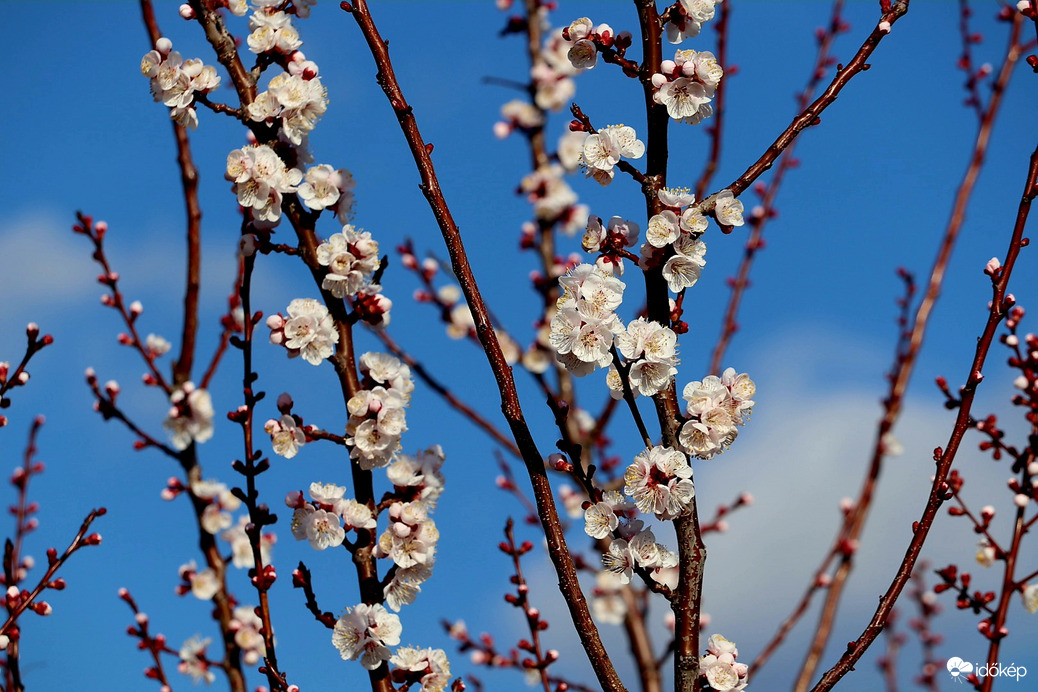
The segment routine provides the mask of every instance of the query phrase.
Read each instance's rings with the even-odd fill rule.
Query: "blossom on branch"
[[[737,426],[744,426],[749,417],[754,403],[755,385],[746,373],[736,375],[734,368],[727,368],[720,378],[711,374],[703,380],[689,383],[683,390],[683,397],[687,403],[686,411],[689,417],[679,432],[679,443],[692,455],[706,460],[728,448],[737,436]]]
[[[360,657],[362,666],[369,670],[374,670],[392,657],[387,646],[395,646],[399,644],[402,627],[398,616],[389,612],[380,604],[371,605],[362,603],[352,608],[348,608],[335,624],[331,641],[344,660],[355,660]]]
[[[295,299],[288,305],[288,319],[279,314],[268,317],[266,324],[271,329],[270,342],[276,345],[283,345],[289,352],[290,359],[301,355],[304,360],[313,365],[319,365],[334,353],[334,347],[340,338],[327,308],[316,299]]]
[[[699,35],[703,24],[712,19],[715,14],[715,6],[721,4],[721,0],[679,0],[668,15],[668,19],[664,27],[668,41],[673,44],[678,44],[687,38],[693,38]]]
[[[441,692],[446,689],[450,681],[450,667],[449,662],[444,651],[440,649],[420,649],[413,647],[400,647],[391,658],[390,662],[395,668],[392,674],[393,680],[398,683],[405,682],[418,683],[418,687],[409,687],[414,692]]]
[[[652,76],[651,80],[655,90],[653,97],[655,102],[666,107],[669,115],[672,119],[695,125],[711,115],[713,110],[710,104],[724,71],[717,62],[715,56],[709,51],[699,52],[692,50],[678,50],[673,60],[664,60],[660,66],[660,71]]]
[[[298,169],[288,167],[268,145],[250,145],[231,152],[227,158],[225,178],[233,183],[232,188],[241,206],[251,211],[254,219],[273,226],[280,220],[283,195],[296,192],[303,175]]]
[[[606,367],[612,360],[611,350],[614,336],[624,331],[622,323],[614,311],[620,304],[625,286],[620,280],[607,274],[594,265],[581,264],[560,278],[559,283],[563,292],[556,304],[557,311],[551,321],[550,345],[556,350],[558,360],[576,375],[581,376],[590,372],[596,367]]]
[[[716,195],[714,212],[718,222],[724,226],[742,226],[744,223],[743,215],[744,211],[744,207],[741,201],[735,199],[734,195],[730,189],[725,189]]]
[[[710,689],[721,692],[738,691],[745,689],[748,683],[748,665],[736,662],[738,651],[734,643],[715,633],[707,640],[707,654],[700,658],[699,667],[700,674],[704,677]]]
[[[625,485],[624,492],[633,499],[641,512],[655,514],[658,518],[666,520],[673,519],[683,514],[690,506],[695,494],[691,468],[684,454],[670,447],[657,446],[639,453],[624,474]]]
[[[587,135],[582,148],[580,164],[585,170],[587,177],[592,177],[602,185],[608,185],[615,175],[614,168],[622,158],[639,159],[645,152],[644,142],[638,140],[634,128],[620,124],[603,127],[596,133]]]
[[[380,266],[378,241],[373,240],[369,232],[357,230],[354,226],[348,224],[343,227],[343,232],[334,234],[318,246],[316,255],[320,265],[328,267],[328,273],[322,281],[322,288],[341,298],[357,294],[370,280],[373,274]]]
[[[150,78],[151,91],[155,101],[162,103],[170,108],[170,117],[180,125],[192,129],[197,128],[198,118],[194,106],[196,94],[207,94],[219,86],[221,80],[214,67],[205,65],[198,59],[183,60],[181,54],[172,50],[172,43],[167,37],[156,40],[156,48],[146,54],[142,59],[140,68],[143,75]]]
[[[192,382],[185,382],[182,386],[174,391],[170,397],[171,406],[164,424],[174,448],[179,451],[185,450],[193,443],[203,443],[212,437],[214,430],[213,422],[214,412],[210,395],[206,389],[197,389]]]

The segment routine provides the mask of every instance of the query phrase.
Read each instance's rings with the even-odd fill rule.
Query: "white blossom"
[[[398,616],[387,611],[384,606],[377,604],[370,605],[362,603],[352,608],[347,608],[343,615],[337,620],[333,631],[332,642],[344,660],[355,660],[360,657],[362,666],[369,670],[374,670],[391,657],[388,647],[399,645],[402,627]]]
[[[171,394],[170,399],[171,406],[163,426],[169,434],[172,446],[180,452],[193,443],[203,443],[212,437],[214,430],[213,422],[214,412],[210,395],[206,389],[197,389],[192,382],[186,382]]]

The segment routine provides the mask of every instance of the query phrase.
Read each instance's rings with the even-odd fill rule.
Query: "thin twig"
[[[385,328],[372,330],[391,352],[405,363],[434,391],[438,394],[449,404],[513,455],[521,460],[520,451],[513,441],[504,435],[500,430],[473,408],[460,399],[443,384],[429,373],[427,368],[401,347],[391,336]]]
[[[811,126],[819,124],[821,113],[836,100],[839,94],[852,78],[870,67],[867,61],[884,37],[889,35],[895,23],[908,12],[910,0],[901,0],[891,6],[890,10],[883,14],[875,29],[871,32],[850,62],[839,70],[821,96],[795,118],[756,162],[724,189],[729,189],[736,197],[743,192],[766,171],[770,169],[779,156],[796,138],[802,131]],[[700,203],[699,208],[705,214],[713,210],[715,202],[716,193]]]
[[[735,278],[732,282],[729,301],[723,316],[721,332],[711,357],[707,373],[720,373],[723,359],[732,338],[738,330],[737,316],[743,295],[750,284],[749,274],[757,254],[764,246],[762,238],[767,221],[774,216],[774,203],[786,172],[796,164],[793,155],[796,144],[795,140],[781,155],[775,172],[761,197],[761,213],[753,215],[749,220],[752,230],[745,244],[744,254]],[[831,50],[836,37],[845,27],[842,17],[843,0],[836,0],[833,5],[830,21],[818,40],[817,56],[807,84],[801,93],[796,96],[798,111],[806,108],[826,72],[826,68],[832,63]]]

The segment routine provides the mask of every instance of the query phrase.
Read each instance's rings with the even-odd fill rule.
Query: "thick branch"
[[[612,665],[592,619],[567,547],[540,452],[524,419],[510,368],[505,360],[492,326],[486,306],[476,284],[460,235],[440,188],[430,156],[431,148],[424,143],[411,108],[406,101],[395,76],[386,43],[379,34],[364,0],[358,0],[353,7],[343,2],[342,7],[353,15],[368,45],[378,68],[377,79],[389,100],[409,146],[422,180],[421,187],[440,229],[450,256],[453,269],[472,312],[476,330],[498,384],[502,409],[527,468],[546,535],[549,553],[559,577],[560,588],[567,602],[578,634],[603,688],[613,691],[625,689]]]

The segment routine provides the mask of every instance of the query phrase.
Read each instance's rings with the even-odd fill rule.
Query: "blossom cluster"
[[[208,647],[213,641],[209,638],[205,638],[195,635],[184,642],[178,653],[180,660],[177,666],[178,672],[191,678],[195,684],[203,680],[206,684],[212,684],[216,678],[215,674],[210,670],[210,664],[205,655]]]
[[[369,670],[374,670],[392,657],[388,647],[399,645],[402,626],[398,616],[389,612],[380,604],[371,605],[362,603],[352,608],[347,608],[342,616],[338,618],[333,629],[332,642],[344,660],[355,660],[359,658],[363,667]]]
[[[627,613],[627,604],[621,592],[623,584],[620,577],[617,573],[606,570],[597,572],[595,583],[591,593],[592,597],[591,605],[594,618],[597,622],[616,625],[621,625]]]
[[[748,668],[746,664],[736,662],[738,651],[734,643],[718,634],[714,634],[709,637],[707,644],[707,654],[700,658],[699,665],[699,672],[705,679],[710,689],[722,692],[745,690],[748,683]]]
[[[248,515],[241,515],[237,523],[221,533],[221,538],[230,544],[232,551],[231,559],[234,566],[243,569],[255,568],[255,561],[253,551],[252,541],[246,531],[246,527],[250,522]],[[276,533],[265,533],[260,536],[259,546],[261,560],[264,565],[271,565],[271,549],[276,540]]]
[[[297,417],[287,413],[276,419],[269,419],[264,426],[265,432],[271,436],[271,442],[274,453],[287,459],[295,457],[301,447],[308,441],[303,427]]]
[[[616,336],[616,346],[625,359],[626,373],[634,395],[652,396],[667,387],[677,372],[678,359],[676,350],[677,336],[674,330],[642,317],[630,322],[625,331]],[[623,385],[620,374],[613,365],[607,377],[607,382],[612,397],[618,399],[623,397]]]
[[[638,568],[657,571],[677,566],[678,562],[677,554],[657,542],[651,529],[642,529],[642,521],[632,520],[619,525],[619,532],[625,537],[613,539],[606,553],[602,557],[603,566],[607,571],[617,574],[622,584],[630,583],[634,570]]]
[[[559,110],[565,107],[571,102],[576,90],[573,78],[582,71],[571,64],[568,55],[571,45],[563,36],[563,30],[559,28],[549,33],[531,69],[531,78],[534,88],[534,104],[542,110]]]
[[[357,185],[351,173],[344,169],[335,169],[325,163],[308,168],[297,191],[299,197],[312,211],[319,211],[327,208],[335,213],[340,223],[347,224],[353,213],[354,203],[353,191]]]
[[[662,60],[659,72],[653,75],[651,79],[654,89],[653,98],[655,102],[666,107],[669,117],[693,125],[697,124],[714,113],[710,104],[724,71],[710,51],[678,50],[673,60]]]
[[[588,219],[581,243],[584,250],[590,253],[601,253],[595,264],[606,273],[622,276],[624,271],[623,258],[630,255],[625,250],[637,244],[640,238],[640,225],[615,215],[603,226],[601,218],[591,215]]]
[[[517,129],[524,132],[532,132],[543,126],[545,122],[544,112],[534,104],[521,99],[514,99],[502,105],[501,110],[502,120],[494,124],[494,133],[499,139],[503,139]]]
[[[711,374],[702,381],[694,381],[685,386],[682,396],[686,402],[686,412],[689,417],[680,430],[678,439],[681,445],[693,456],[708,459],[728,448],[739,433],[736,427],[745,425],[754,404],[755,385],[746,373],[736,374],[734,368],[727,368],[720,377]]]
[[[295,491],[286,496],[286,505],[294,510],[291,522],[291,531],[296,540],[307,540],[314,549],[321,550],[343,544],[347,530],[372,529],[376,527],[376,521],[370,509],[354,499],[345,499],[345,487],[327,483],[314,482],[309,486],[310,502],[304,500],[301,492]]]
[[[347,444],[351,449],[351,456],[364,470],[387,466],[393,458],[400,446],[400,437],[407,428],[404,410],[409,403],[414,386],[408,366],[388,354],[366,353],[360,357],[360,370],[365,375],[362,389],[348,401],[347,406],[350,415],[346,426]]]
[[[271,6],[262,5],[258,5],[249,20],[249,28],[251,32],[246,41],[251,52],[258,54],[276,52],[287,55],[298,49],[302,44],[298,32],[292,24],[290,15]]]
[[[267,326],[271,329],[270,342],[276,345],[282,345],[288,350],[290,358],[300,356],[311,365],[320,365],[324,360],[332,355],[339,338],[334,322],[327,308],[320,301],[313,299],[293,299],[287,309],[288,317],[278,314],[270,316],[266,321]]]
[[[240,499],[232,493],[226,484],[213,480],[199,480],[191,483],[191,494],[199,501],[206,503],[200,518],[200,525],[207,532],[214,535],[232,526],[233,519],[230,513],[236,511],[241,505]]]
[[[615,174],[614,168],[622,158],[639,159],[645,152],[644,142],[638,140],[635,130],[631,127],[620,124],[602,127],[595,133],[588,134],[584,141],[581,153],[580,164],[585,170],[586,176],[593,178],[602,185],[610,184]]]
[[[558,280],[563,293],[556,302],[557,311],[551,320],[549,342],[556,351],[556,359],[577,376],[587,375],[597,367],[605,367],[611,363],[614,337],[624,331],[622,323],[614,311],[621,303],[625,284],[594,265],[580,264]]]
[[[270,80],[267,90],[260,93],[248,107],[249,118],[256,122],[278,123],[281,127],[280,133],[287,141],[296,146],[303,144],[304,139],[315,127],[318,121],[326,112],[328,103],[327,92],[317,75],[317,66],[311,61],[301,59],[288,62],[288,72],[278,74]],[[296,52],[293,57],[301,58],[303,54]]]
[[[408,689],[414,692],[441,692],[447,689],[450,681],[450,666],[444,650],[439,649],[408,647],[399,647],[389,661],[394,667],[392,677],[395,683],[410,683]]]
[[[182,596],[189,593],[201,600],[210,600],[220,591],[220,581],[214,568],[207,568],[199,570],[196,561],[192,560],[179,567],[178,572],[182,583],[176,587],[176,594]]]
[[[670,447],[655,446],[638,454],[626,471],[624,477],[625,485],[624,492],[632,498],[641,512],[655,514],[659,519],[670,520],[682,515],[690,506],[695,494],[691,467],[683,453]]]
[[[156,41],[155,48],[143,56],[140,67],[142,74],[150,79],[151,92],[156,102],[161,102],[169,108],[171,116],[179,125],[193,129],[197,128],[198,118],[194,105],[197,94],[207,94],[219,86],[221,80],[214,67],[204,65],[200,59],[190,59],[185,61],[179,52],[172,51],[172,42],[163,36]]]
[[[660,213],[653,215],[649,220],[646,232],[646,240],[641,249],[640,265],[644,270],[662,264],[662,275],[672,292],[677,293],[696,284],[706,263],[705,257],[706,246],[700,237],[707,228],[707,221],[695,203],[695,196],[684,188],[663,188],[656,194],[663,207]]]
[[[721,4],[722,0],[679,0],[669,14],[665,28],[668,41],[673,44],[679,44],[686,38],[692,38],[698,36],[704,23],[714,18],[715,12],[715,6]]]
[[[571,235],[587,221],[587,207],[577,204],[578,198],[576,194],[564,179],[565,167],[555,164],[546,164],[523,177],[520,183],[520,190],[532,205],[536,219],[545,222],[563,221],[563,232]]]
[[[444,477],[441,469],[445,459],[444,452],[439,445],[435,445],[414,455],[399,454],[386,470],[389,481],[394,485],[397,495],[409,499],[421,500],[431,509],[435,507],[444,490]]]
[[[583,17],[572,22],[569,27],[563,29],[563,38],[571,43],[567,53],[567,57],[574,68],[580,70],[593,68],[597,63],[598,50],[596,43],[608,47],[612,45],[616,37],[611,27],[605,23],[595,26],[589,18]]]
[[[213,421],[214,411],[208,390],[197,388],[190,380],[174,390],[170,397],[171,406],[163,425],[169,435],[172,446],[179,451],[185,450],[193,443],[203,443],[212,437],[214,430]]]
[[[397,569],[383,591],[386,602],[392,610],[399,611],[403,605],[411,604],[421,590],[420,585],[431,577],[431,571],[434,564],[439,533],[433,521],[428,515],[429,507],[422,501],[405,502],[392,502],[388,509],[389,525],[379,538],[374,553],[375,557],[392,559]]]
[[[247,665],[253,666],[258,664],[266,655],[266,649],[264,639],[261,633],[262,620],[253,606],[239,606],[234,609],[232,619],[229,624],[229,628],[234,634],[234,640],[237,646],[241,649],[243,662]]]
[[[244,209],[251,210],[254,221],[274,225],[280,220],[283,195],[297,192],[297,187],[303,178],[303,173],[295,168],[289,168],[271,147],[264,144],[253,144],[233,151],[228,155],[225,176],[232,184],[232,191],[236,194],[238,202]]]
[[[373,274],[380,267],[378,242],[374,240],[369,232],[357,230],[354,226],[347,224],[343,228],[341,233],[334,234],[318,246],[316,254],[319,264],[328,268],[328,273],[322,281],[322,288],[339,298],[355,295],[369,282]]]

